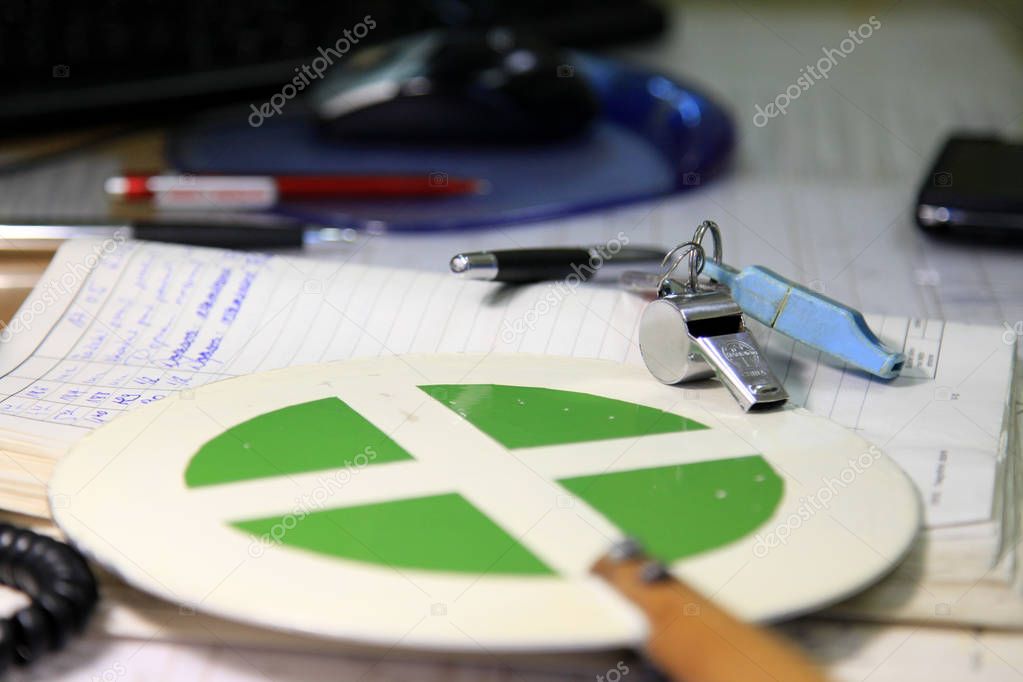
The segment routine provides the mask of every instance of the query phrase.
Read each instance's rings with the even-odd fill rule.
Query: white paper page
[[[49,302],[48,294],[83,250],[81,244],[62,250],[32,296],[12,322],[12,341],[0,347],[0,428],[60,452],[80,436],[127,410],[219,379],[302,363],[401,353],[522,351],[626,361],[639,359],[632,328],[643,304],[640,299],[615,288],[588,287],[577,295],[570,283],[550,283],[499,295],[500,285],[462,281],[441,275],[236,252],[125,242],[103,255],[89,272],[69,285],[65,295]]]
[[[891,455],[911,477],[921,493],[927,528],[938,528],[985,522],[991,519],[1003,456],[1003,420],[1011,389],[1016,338],[1007,339],[994,327],[870,315],[866,319],[888,347],[904,351],[908,363],[899,378],[886,382],[837,365],[810,348],[761,327],[754,330],[769,356],[770,362],[794,401],[859,433]]]

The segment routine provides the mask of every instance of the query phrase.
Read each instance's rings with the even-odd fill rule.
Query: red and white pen
[[[108,195],[127,201],[151,201],[156,207],[177,209],[245,209],[268,208],[286,200],[306,200],[340,198],[414,198],[439,197],[479,193],[486,190],[487,183],[481,180],[450,177],[446,174],[436,172],[422,175],[295,175],[273,176],[251,175],[166,175],[132,174],[108,178],[104,186]]]

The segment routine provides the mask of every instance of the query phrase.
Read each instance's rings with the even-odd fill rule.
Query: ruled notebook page
[[[84,434],[127,410],[224,378],[292,365],[400,353],[520,351],[639,362],[638,347],[631,341],[643,300],[615,288],[578,287],[561,282],[509,290],[495,284],[462,281],[446,275],[314,260],[136,242],[113,244],[83,239],[63,246],[34,292],[4,332],[7,341],[0,346],[0,425],[4,442],[22,451],[59,453]]]

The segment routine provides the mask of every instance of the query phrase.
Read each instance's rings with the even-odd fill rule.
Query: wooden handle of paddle
[[[604,579],[645,613],[650,622],[650,635],[644,649],[652,662],[673,679],[688,682],[826,682],[823,673],[792,645],[773,633],[739,621],[698,593],[665,572],[656,570],[660,567],[643,556],[620,559],[605,556],[596,563],[592,571]]]

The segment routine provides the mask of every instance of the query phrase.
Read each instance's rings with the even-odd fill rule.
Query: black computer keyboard
[[[57,126],[128,120],[156,116],[167,117],[275,88],[293,75],[293,70],[370,16],[375,25],[360,42],[368,45],[429,28],[454,25],[510,25],[535,31],[558,44],[580,46],[612,44],[657,34],[663,28],[664,13],[656,6],[630,0],[581,1],[519,0],[507,1],[429,0],[353,1],[225,0],[1,0],[0,5],[0,82],[5,90],[0,98],[0,135]]]

